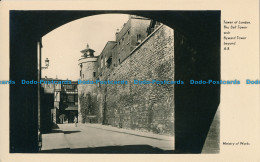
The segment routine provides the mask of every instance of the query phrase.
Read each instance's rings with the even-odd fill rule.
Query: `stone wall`
[[[93,84],[78,84],[78,120],[80,123],[93,122],[97,122],[96,117],[94,119],[93,116],[97,116],[99,113],[96,111],[98,110],[97,105],[97,85]],[[81,78],[79,78],[83,81],[94,80],[94,76],[93,72],[97,72],[97,58],[87,58],[79,60],[81,61],[79,62],[82,63],[82,71]]]
[[[98,104],[101,115],[100,116],[103,123],[117,127],[122,128],[134,129],[144,131],[148,131],[160,134],[165,134],[174,135],[174,85],[166,84],[143,84],[139,85],[134,83],[134,80],[156,80],[160,81],[167,80],[174,80],[174,33],[172,29],[164,25],[162,25],[149,36],[132,52],[130,56],[119,65],[112,70],[108,69],[100,79],[101,80],[127,80],[129,84],[118,85],[101,85],[98,89]]]

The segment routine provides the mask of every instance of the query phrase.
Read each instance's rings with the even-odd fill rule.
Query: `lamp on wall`
[[[45,64],[47,68],[49,65],[49,61],[47,57],[45,60]]]
[[[42,69],[48,69],[49,63],[50,60],[47,58],[45,60],[45,67],[42,67]]]

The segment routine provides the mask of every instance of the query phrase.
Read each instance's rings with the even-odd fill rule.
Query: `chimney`
[[[115,34],[115,38],[117,38],[114,40],[118,40],[117,39],[118,32],[119,34],[119,30],[118,28]]]

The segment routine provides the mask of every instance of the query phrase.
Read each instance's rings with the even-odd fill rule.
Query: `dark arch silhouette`
[[[188,85],[190,79],[199,80],[220,80],[220,11],[111,11],[10,11],[10,80],[14,80],[16,84],[10,86],[10,153],[33,152],[37,152],[37,132],[38,128],[37,123],[38,116],[37,103],[37,85],[22,85],[20,80],[37,80],[37,43],[44,35],[58,27],[74,20],[88,16],[110,13],[114,13],[138,15],[159,21],[174,29],[175,38],[183,34],[187,39],[188,43],[198,52],[193,56],[184,48],[180,48],[175,42],[175,80],[183,80],[187,84],[175,86],[175,123],[176,153],[200,153],[202,149],[210,126],[220,101],[220,85]],[[191,62],[191,57],[195,58],[195,62]]]

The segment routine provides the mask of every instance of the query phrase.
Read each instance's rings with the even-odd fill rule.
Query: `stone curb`
[[[123,132],[135,135],[144,136],[150,138],[155,138],[161,140],[165,140],[172,141],[174,140],[174,136],[169,136],[156,134],[149,132],[143,132],[135,130],[132,130],[120,128],[104,125],[98,124],[97,124],[78,124],[84,126],[85,125],[90,127],[103,129],[107,130],[111,130],[119,132]]]

